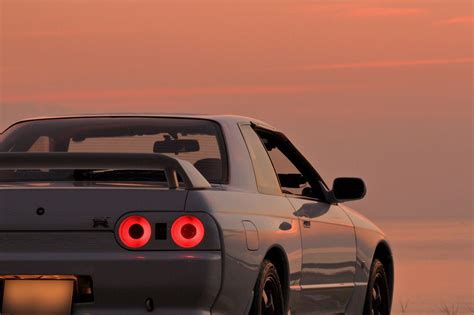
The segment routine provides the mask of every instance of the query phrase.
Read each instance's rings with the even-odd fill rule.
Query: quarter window
[[[248,150],[252,161],[255,175],[259,192],[266,194],[281,195],[281,190],[273,166],[265,149],[260,139],[253,129],[250,125],[242,125],[241,128],[242,133],[247,145]]]

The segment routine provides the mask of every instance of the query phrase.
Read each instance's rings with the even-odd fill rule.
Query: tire
[[[254,297],[251,309],[249,315],[285,315],[285,310],[283,292],[281,282],[276,268],[271,261],[264,260],[254,289]]]
[[[371,273],[368,285],[367,293],[364,306],[364,315],[390,315],[391,303],[391,298],[388,280],[383,264],[378,259],[374,259],[371,268]]]

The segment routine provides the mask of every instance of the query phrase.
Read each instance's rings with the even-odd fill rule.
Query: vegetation
[[[404,314],[407,312],[408,306],[408,301],[402,302],[404,301],[400,301],[399,303],[401,308],[401,313]]]
[[[451,306],[444,304],[442,304],[440,309],[441,313],[448,315],[457,315],[459,310],[459,305],[452,304]]]

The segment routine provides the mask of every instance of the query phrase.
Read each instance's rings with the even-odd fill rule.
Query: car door
[[[281,187],[292,205],[299,219],[302,237],[302,271],[300,287],[300,300],[292,311],[297,314],[335,314],[344,312],[354,289],[356,258],[356,244],[354,227],[350,219],[340,206],[330,204],[325,201],[325,186],[321,178],[308,162],[282,134],[262,129],[255,128],[265,146],[272,162],[280,182]]]
[[[300,219],[303,252],[301,290],[298,313],[309,314],[314,314],[316,310],[320,313],[338,314],[344,312],[354,289],[356,254],[356,249],[354,229],[350,220],[339,206],[304,198],[290,196],[289,199]]]

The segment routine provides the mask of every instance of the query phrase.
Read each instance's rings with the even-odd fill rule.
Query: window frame
[[[328,202],[327,192],[329,192],[328,186],[320,175],[312,165],[288,138],[287,136],[280,132],[263,127],[251,122],[252,128],[260,139],[265,150],[272,165],[279,184],[279,187],[283,194],[289,196],[298,198]],[[286,149],[285,151],[293,153],[289,157],[285,152],[281,152],[294,166],[300,173],[308,179],[308,183],[311,188],[314,189],[314,187],[320,186],[321,194],[321,198],[314,196],[307,196],[284,193],[278,174],[272,159],[262,140],[261,133],[266,134],[280,141]]]
[[[138,119],[173,119],[206,121],[215,125],[216,131],[216,139],[220,151],[222,162],[222,180],[210,182],[211,184],[220,185],[225,185],[230,183],[230,164],[228,151],[228,147],[222,124],[218,121],[199,117],[162,116],[134,115],[107,115],[102,116],[98,115],[99,116],[82,116],[60,117],[45,118],[19,121],[11,125],[1,133],[0,151],[7,150],[10,146],[14,146],[16,144],[8,142],[10,133],[16,132],[16,128],[21,128],[22,125],[31,123],[49,121],[62,121],[84,119],[84,120],[91,119],[131,119],[129,118]],[[58,146],[67,151],[67,144],[57,141],[57,137],[50,137],[50,146]],[[33,145],[34,142],[30,144]]]

